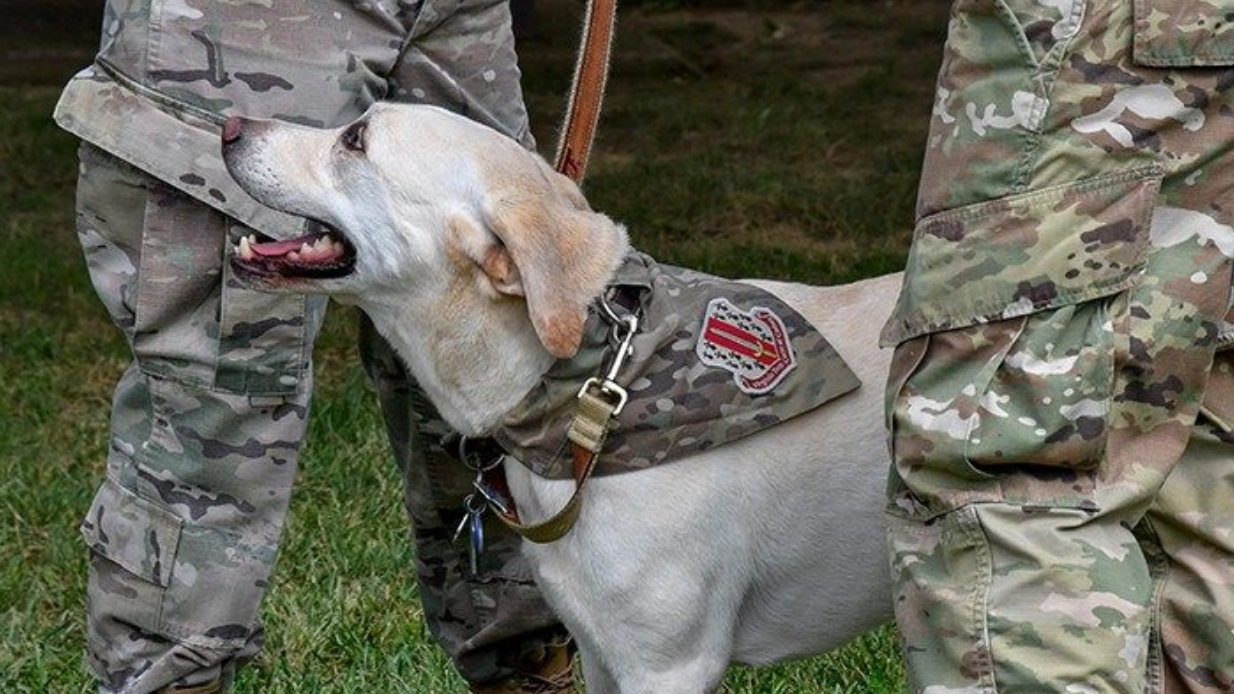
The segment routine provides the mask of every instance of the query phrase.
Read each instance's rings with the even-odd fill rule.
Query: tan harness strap
[[[507,527],[528,540],[541,544],[553,542],[562,538],[573,528],[581,509],[582,493],[596,466],[612,421],[620,408],[621,400],[614,401],[609,397],[604,397],[605,391],[584,388],[579,397],[579,406],[568,433],[573,463],[573,475],[576,485],[575,491],[563,508],[551,517],[538,523],[523,524],[514,509],[507,513],[497,508],[497,516]]]
[[[601,109],[606,85],[616,18],[617,0],[588,0],[582,39],[576,63],[572,88],[558,146],[555,169],[579,183],[585,175]]]
[[[583,490],[594,469],[599,456],[576,444],[572,444],[576,488],[572,496],[562,509],[551,517],[538,523],[522,524],[516,514],[507,514],[499,511],[495,514],[507,527],[526,539],[539,544],[545,544],[557,541],[570,532],[579,517]]]

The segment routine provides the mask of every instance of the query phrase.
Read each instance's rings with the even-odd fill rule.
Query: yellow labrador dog
[[[881,397],[890,355],[877,349],[879,329],[891,310],[900,280],[889,276],[838,287],[759,282],[819,327],[864,384],[857,391],[784,424],[671,464],[590,481],[576,527],[558,543],[524,546],[543,592],[581,646],[588,691],[594,694],[699,694],[716,690],[729,662],[760,664],[827,651],[891,617],[882,516],[886,461]],[[258,202],[317,221],[329,230],[280,243],[241,239],[232,263],[253,285],[280,291],[326,293],[363,309],[392,344],[448,423],[466,436],[484,436],[527,394],[556,358],[571,356],[579,345],[588,308],[600,294],[629,249],[625,228],[589,207],[575,184],[508,138],[457,115],[428,106],[380,105],[347,127],[333,130],[234,118],[223,128],[225,162],[234,177]],[[525,520],[542,518],[558,510],[573,493],[573,481],[541,479],[507,457],[505,464],[511,491]]]

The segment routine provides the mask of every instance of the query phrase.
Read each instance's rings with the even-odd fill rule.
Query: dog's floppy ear
[[[548,351],[559,358],[570,358],[577,352],[581,340],[588,305],[600,294],[629,247],[624,229],[605,216],[590,210],[578,189],[568,178],[547,170],[552,192],[528,186],[507,189],[489,197],[484,212],[486,225],[502,246],[487,252],[481,266],[499,292],[525,295],[531,320],[541,341]]]

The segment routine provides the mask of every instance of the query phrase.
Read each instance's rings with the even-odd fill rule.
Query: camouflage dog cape
[[[596,467],[596,475],[617,474],[669,462],[739,439],[798,416],[857,388],[861,383],[821,333],[802,316],[772,294],[755,286],[656,263],[646,255],[634,253],[628,257],[610,286],[613,295],[638,315],[640,324],[632,343],[633,351],[616,377],[630,397],[608,438]],[[615,350],[609,339],[609,323],[598,308],[591,311],[577,356],[556,363],[493,435],[503,448],[540,476],[565,479],[573,476],[566,432],[575,413],[578,392],[588,378],[606,373]]]

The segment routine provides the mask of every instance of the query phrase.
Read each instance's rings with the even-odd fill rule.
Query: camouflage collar
[[[641,323],[631,342],[634,350],[616,377],[630,398],[618,416],[597,463],[596,475],[618,474],[676,460],[739,439],[809,411],[859,386],[859,381],[828,342],[805,318],[772,294],[752,285],[661,264],[645,254],[631,253],[618,270],[607,292],[611,302],[638,315]],[[577,408],[579,393],[587,379],[607,373],[617,348],[610,339],[610,320],[597,302],[587,320],[582,346],[573,358],[556,362],[492,435],[503,448],[540,477],[572,479],[573,461],[566,433]]]

